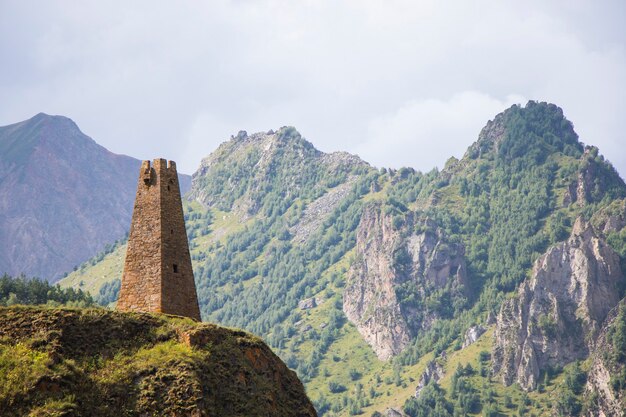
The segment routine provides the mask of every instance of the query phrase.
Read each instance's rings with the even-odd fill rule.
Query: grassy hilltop
[[[282,363],[261,340],[245,332],[212,325],[195,323],[189,319],[139,313],[124,313],[98,309],[78,309],[16,306],[0,308],[0,409],[3,416],[135,416],[143,415],[202,416],[315,416],[315,412],[295,374]]]

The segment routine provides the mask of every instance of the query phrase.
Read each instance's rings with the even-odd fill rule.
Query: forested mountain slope
[[[460,161],[452,157],[441,171],[422,173],[409,168],[377,170],[348,153],[322,154],[291,128],[251,135],[241,132],[204,160],[194,179],[185,211],[203,319],[244,328],[262,336],[300,376],[321,415],[368,415],[393,407],[412,416],[480,413],[484,415],[573,414],[555,399],[571,395],[578,405],[573,413],[591,413],[598,401],[585,395],[583,380],[595,351],[594,340],[602,334],[608,312],[623,298],[626,239],[624,203],[626,185],[595,147],[583,145],[559,107],[530,101],[525,107],[513,106],[488,123]],[[70,276],[66,283],[91,289],[96,296],[101,285],[120,276],[124,246]],[[522,334],[547,343],[527,344],[519,354],[508,352]],[[554,306],[524,312],[515,307],[534,297],[539,305],[554,301]],[[569,267],[601,264],[567,281]],[[615,395],[601,404],[622,398],[623,385],[604,382]],[[115,283],[102,287],[101,296],[107,303],[115,298]],[[537,293],[536,280],[547,280],[553,284],[545,297]],[[558,250],[572,257],[568,266],[554,264]],[[571,338],[575,328],[590,333],[584,343]],[[577,307],[604,301],[601,312]],[[521,375],[532,375],[533,383],[512,384]],[[615,354],[614,361],[596,365],[618,367],[622,356]],[[612,296],[591,302],[596,296],[610,290]],[[581,320],[581,327],[567,326],[571,320]]]

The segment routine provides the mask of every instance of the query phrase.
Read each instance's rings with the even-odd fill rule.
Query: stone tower
[[[178,178],[175,162],[162,159],[155,159],[151,167],[150,161],[143,161],[140,172],[120,292],[117,304],[117,310],[130,310],[163,313],[188,317],[200,321],[200,315],[183,214]]]

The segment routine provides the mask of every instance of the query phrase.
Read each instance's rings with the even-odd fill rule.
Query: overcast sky
[[[584,143],[597,145],[623,176],[626,172],[626,8],[624,0],[510,1],[401,1],[397,0],[243,1],[52,1],[0,0],[0,126],[27,119],[39,112],[64,115],[73,119],[84,132],[112,151],[144,159],[163,157],[176,160],[181,171],[192,174],[202,158],[239,130],[264,131],[292,124],[321,151],[352,151],[377,167],[411,166],[424,172],[443,165],[449,156],[461,157],[487,121],[512,104],[534,100],[554,102],[563,108]]]

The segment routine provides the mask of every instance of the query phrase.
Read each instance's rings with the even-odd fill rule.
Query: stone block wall
[[[155,159],[151,167],[150,161],[144,161],[141,167],[126,256],[121,288],[117,306],[118,310],[132,310],[164,313],[189,317],[200,321],[200,315],[183,214],[178,178],[175,163],[164,159]]]

